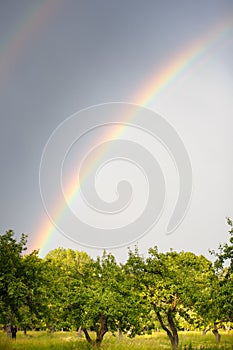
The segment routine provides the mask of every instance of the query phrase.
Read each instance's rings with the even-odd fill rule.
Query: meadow
[[[0,334],[0,349],[3,350],[70,350],[91,350],[90,346],[86,341],[84,337],[80,338],[78,337],[76,332],[57,332],[53,334],[45,332],[30,332],[26,335],[19,331],[17,334],[17,340],[7,339],[6,333],[2,332]],[[105,337],[101,349],[106,350],[169,350],[171,347],[167,335],[163,332],[157,332],[152,335],[142,336],[136,336],[135,338],[131,339],[125,336],[121,339],[108,333]],[[228,334],[224,333],[221,334],[221,343],[216,345],[214,337],[211,333],[204,336],[199,332],[180,332],[180,342],[179,349],[182,350],[202,349],[215,350],[219,349],[226,350],[233,350],[233,332]]]

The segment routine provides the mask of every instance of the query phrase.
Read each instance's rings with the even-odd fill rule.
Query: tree
[[[225,266],[227,265],[224,275],[225,278],[230,278],[233,273],[233,223],[231,219],[227,217],[227,223],[229,227],[229,231],[228,231],[230,236],[229,241],[229,243],[221,244],[219,245],[218,252],[212,251],[211,253],[215,255],[217,259],[216,260],[214,265],[218,274],[222,272],[223,272]]]
[[[18,320],[25,333],[26,333],[27,328],[34,328],[39,325],[42,319],[45,318],[48,313],[48,295],[51,285],[49,276],[51,272],[50,267],[47,262],[42,259],[38,257],[38,251],[34,251],[30,254],[24,255],[21,260],[20,277],[21,283],[25,286],[25,290],[24,295],[22,299],[22,304],[19,310]]]
[[[157,247],[149,249],[149,257],[145,259],[139,256],[138,251],[130,252],[128,262],[133,268],[134,274],[138,276],[138,285],[141,293],[148,302],[155,313],[159,321],[162,328],[167,334],[174,350],[178,349],[179,338],[178,335],[178,326],[177,317],[181,316],[187,319],[191,320],[192,312],[198,309],[198,302],[201,298],[206,285],[208,285],[210,277],[213,274],[211,262],[202,256],[197,256],[192,253],[187,253],[183,252],[179,253],[172,251],[165,253],[159,253]]]
[[[58,248],[49,252],[45,258],[45,261],[50,265],[50,287],[48,295],[48,303],[49,311],[45,320],[47,327],[51,330],[58,328],[59,329],[71,329],[74,323],[73,314],[73,305],[71,305],[71,298],[76,291],[80,289],[80,287],[83,282],[83,271],[86,264],[90,262],[90,258],[87,253],[73,250],[71,249]]]
[[[45,315],[47,312],[47,292],[49,288],[48,284],[49,280],[47,278],[48,274],[47,265],[43,260],[38,257],[38,252],[34,250],[31,254],[25,255],[27,240],[27,236],[22,234],[18,242],[14,236],[14,232],[10,230],[0,237],[0,294],[0,303],[1,321],[4,323],[16,323],[23,328],[26,334],[27,328],[32,328],[36,326]]]
[[[85,267],[83,274],[82,284],[79,283],[74,289],[71,298],[73,314],[74,319],[77,325],[81,326],[87,340],[90,344],[100,346],[106,333],[110,331],[114,333],[118,330],[123,333],[129,332],[132,337],[139,331],[139,314],[143,312],[140,299],[135,292],[132,285],[126,275],[123,266],[118,265],[113,255],[104,252],[102,257],[95,260],[91,260]],[[96,338],[92,339],[88,330],[93,330],[96,334]]]
[[[233,223],[231,219],[227,217],[227,223],[229,227],[229,242],[224,244],[220,244],[217,252],[211,250],[211,252],[216,258],[214,265],[216,274],[217,282],[215,282],[215,287],[213,290],[213,295],[215,302],[214,323],[214,327],[213,332],[218,342],[220,341],[220,336],[218,333],[218,323],[221,327],[221,324],[225,322],[233,322]]]
[[[14,233],[11,229],[4,234],[0,236],[0,311],[3,324],[4,323],[12,322],[19,316],[19,312],[20,308],[23,304],[26,287],[21,279],[22,258],[22,254],[26,249],[27,236],[23,233],[18,243],[14,235]]]

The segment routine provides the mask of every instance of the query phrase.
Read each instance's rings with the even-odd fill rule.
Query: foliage
[[[21,326],[24,330],[36,328],[40,324],[42,320],[48,312],[48,288],[49,284],[48,273],[49,266],[44,260],[38,257],[38,252],[34,250],[31,254],[23,256],[21,260],[21,279],[22,283],[26,286],[24,296],[22,300],[23,302],[19,309],[18,321]]]
[[[218,282],[212,285],[213,293],[213,297],[215,301],[215,323],[220,324],[224,322],[233,322],[233,223],[231,219],[227,217],[227,223],[229,227],[229,242],[224,244],[220,244],[217,252],[213,251],[211,252],[216,258],[214,265]]]
[[[1,319],[2,323],[16,323],[22,327],[26,333],[26,329],[35,327],[47,311],[47,300],[46,296],[48,287],[47,278],[47,265],[43,260],[38,257],[38,252],[34,251],[28,255],[23,254],[26,249],[27,237],[23,233],[18,243],[14,236],[14,232],[10,230],[0,237],[0,264],[1,268],[0,279],[0,297]]]
[[[233,272],[233,223],[231,219],[227,217],[227,223],[229,227],[229,231],[228,231],[230,236],[229,241],[229,243],[221,244],[219,246],[218,252],[213,251],[212,254],[216,255],[215,267],[218,273],[223,271],[223,277],[228,278],[232,276]],[[223,268],[226,263],[228,265],[226,269]]]
[[[125,274],[122,266],[118,265],[113,255],[104,252],[102,258],[98,257],[96,261],[92,260],[85,266],[83,277],[83,283],[77,287],[71,299],[73,303],[72,307],[73,311],[73,316],[78,326],[81,326],[89,343],[94,343],[99,346],[102,342],[104,335],[109,331],[114,332],[118,329],[122,332],[130,332],[131,335],[138,333],[139,323],[139,316],[143,311],[140,305],[140,300],[131,285],[129,285],[129,280]],[[95,342],[89,335],[88,329],[94,330],[96,334]]]
[[[178,324],[177,320],[180,315],[185,319],[192,321],[192,316],[195,315],[194,311],[199,312],[198,302],[207,296],[205,294],[206,287],[210,284],[211,279],[214,274],[211,263],[207,259],[202,256],[199,257],[192,253],[183,252],[179,253],[172,251],[165,253],[159,253],[157,247],[149,249],[149,256],[146,260],[140,257],[137,249],[134,253],[130,251],[127,264],[131,267],[134,274],[138,279],[139,291],[153,308],[163,330],[165,330],[171,342],[173,349],[178,349]]]
[[[4,234],[0,236],[0,252],[1,250],[0,259],[0,309],[1,321],[5,323],[12,321],[19,315],[19,308],[23,305],[23,301],[27,288],[22,279],[22,255],[26,248],[26,235],[22,234],[22,235],[18,243],[14,237],[14,233],[11,229]]]
[[[52,337],[54,331],[65,330],[73,331],[82,330],[87,342],[83,345],[84,338],[80,339],[80,344],[89,348],[93,345],[100,346],[108,333],[115,336],[118,332],[121,339],[125,333],[130,338],[144,334],[152,334],[155,329],[164,329],[174,350],[179,348],[179,334],[181,330],[186,329],[192,330],[199,329],[212,330],[216,337],[216,341],[220,341],[220,336],[218,331],[220,327],[231,328],[233,319],[233,227],[232,220],[228,219],[230,239],[228,243],[220,245],[217,253],[213,251],[217,260],[213,264],[203,256],[198,256],[189,252],[176,252],[172,250],[165,253],[159,252],[157,247],[149,249],[147,257],[140,256],[137,248],[133,251],[129,251],[128,260],[123,264],[118,264],[115,258],[112,254],[104,252],[102,256],[92,260],[86,253],[69,249],[59,248],[52,251],[43,259],[39,258],[37,250],[25,255],[27,237],[23,234],[18,241],[11,230],[0,236],[0,319],[3,324],[9,323],[16,323],[19,328],[25,331],[29,329],[49,329]]]
[[[48,253],[45,259],[49,266],[49,286],[48,294],[49,304],[48,302],[49,311],[46,316],[45,323],[50,330],[60,329],[69,330],[74,326],[73,311],[74,305],[71,305],[71,300],[74,293],[78,295],[81,294],[76,290],[79,289],[84,280],[83,273],[84,267],[90,260],[88,254],[84,252],[75,251],[71,249],[58,248]]]

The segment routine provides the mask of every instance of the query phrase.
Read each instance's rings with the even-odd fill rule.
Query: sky
[[[64,205],[52,213],[61,197],[75,216],[85,223],[91,220],[92,227],[99,229],[102,223],[107,230],[117,226],[119,234],[124,225],[135,220],[136,216],[144,215],[144,208],[151,195],[155,209],[162,194],[161,188],[163,181],[151,171],[145,176],[147,169],[141,162],[147,159],[147,166],[151,158],[142,157],[138,165],[129,159],[131,146],[135,145],[137,151],[132,151],[132,155],[141,156],[139,144],[149,152],[149,156],[156,159],[162,172],[166,191],[164,206],[150,229],[121,240],[121,244],[117,241],[115,233],[108,240],[107,248],[121,261],[127,257],[127,249],[137,244],[141,253],[145,254],[149,247],[157,245],[162,252],[170,249],[190,251],[208,256],[208,250],[217,249],[219,243],[228,240],[226,216],[233,217],[233,164],[232,160],[233,138],[233,1],[199,0],[195,1],[185,0],[177,2],[165,0],[142,1],[36,0],[0,1],[0,107],[1,115],[0,142],[1,167],[0,176],[1,195],[0,226],[2,234],[10,228],[19,238],[22,232],[28,234],[28,251],[40,248],[40,256],[44,256],[51,250],[60,247],[82,250],[94,257],[101,254],[104,246],[104,238],[97,235],[88,241],[85,231],[75,233],[77,221],[71,220]],[[179,172],[172,156],[178,152],[175,145],[169,152],[165,142],[152,137],[150,132],[133,126],[117,130],[110,124],[111,118],[105,120],[106,125],[100,127],[103,106],[110,106],[114,114],[120,103],[127,109],[128,104],[137,104],[145,127],[148,113],[156,119],[159,115],[167,126],[166,135],[172,139],[178,134],[190,159],[192,171],[192,196],[183,220],[171,234],[167,234],[166,229],[179,193]],[[83,187],[87,197],[83,199],[81,191],[77,191],[75,199],[71,201],[69,182],[74,178],[77,184],[80,167],[84,164],[93,182],[84,181]],[[87,199],[105,207],[119,205],[119,211],[106,215],[91,206],[84,207]],[[123,180],[131,184],[122,187],[123,200],[118,202],[117,184]],[[45,165],[44,161],[57,131],[61,133]],[[102,147],[101,142],[110,142],[104,151],[93,155],[89,153]],[[85,134],[89,122],[98,127]],[[115,148],[123,154],[115,159],[112,152]],[[75,129],[65,129],[70,122],[75,120]],[[63,157],[63,167],[56,166],[59,156]],[[91,167],[83,161],[90,155]],[[94,111],[94,116],[87,116],[85,111]],[[133,125],[137,117],[129,119]],[[86,137],[78,139],[79,132]],[[62,230],[59,225],[64,222]]]

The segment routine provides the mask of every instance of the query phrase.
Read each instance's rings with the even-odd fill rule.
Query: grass
[[[53,334],[50,334],[46,332],[30,332],[25,336],[22,332],[18,332],[16,341],[7,338],[5,333],[1,332],[0,335],[0,350],[89,350],[91,349],[84,337],[78,338],[76,332],[57,332]],[[166,334],[161,331],[150,336],[138,336],[132,339],[125,337],[121,340],[108,333],[105,337],[101,349],[105,350],[170,350],[171,348],[170,343]],[[229,334],[223,333],[221,335],[221,342],[218,346],[215,342],[215,338],[211,333],[204,336],[199,332],[180,332],[179,336],[180,342],[179,350],[198,350],[202,349],[209,350],[233,350],[233,332]]]

